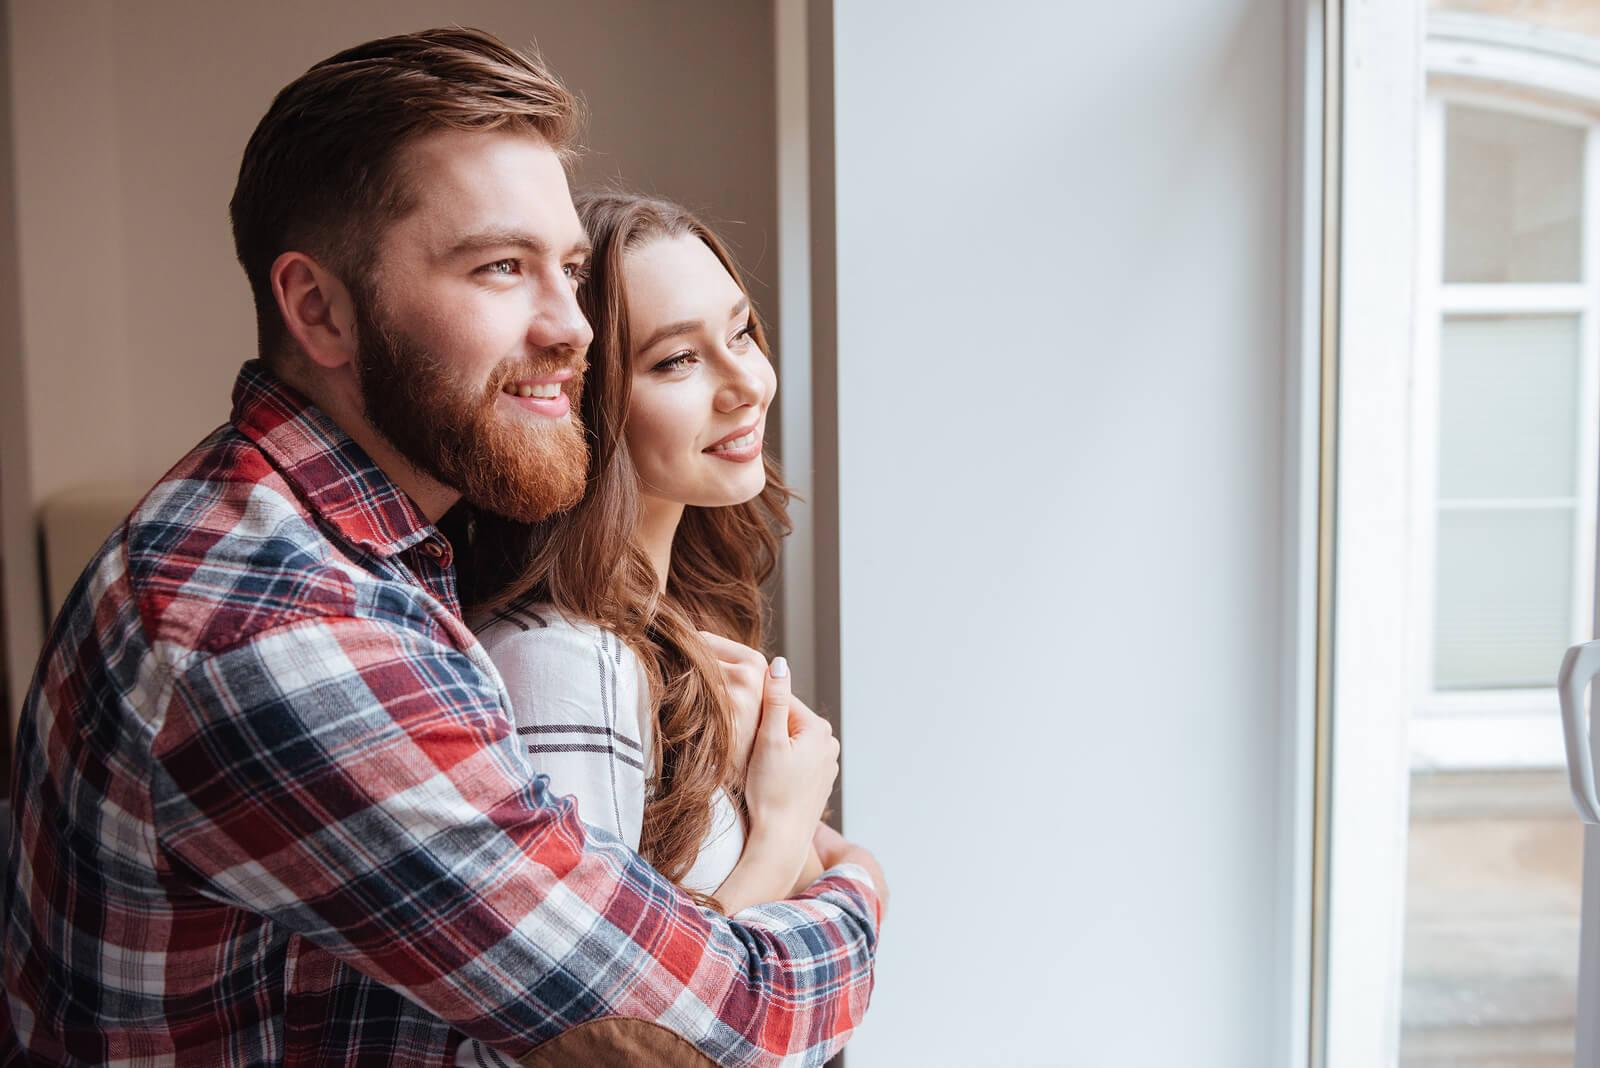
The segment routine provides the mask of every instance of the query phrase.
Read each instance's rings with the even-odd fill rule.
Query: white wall
[[[1286,37],[1282,0],[1205,0],[1107,5],[888,0],[835,5],[835,38],[841,670],[846,831],[878,850],[894,889],[872,1013],[850,1054],[851,1067],[966,1065],[1277,1068],[1280,890],[1289,874],[1278,831],[1283,593],[1285,303]]]

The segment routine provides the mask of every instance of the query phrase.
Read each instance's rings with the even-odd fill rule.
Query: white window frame
[[[1587,39],[1471,16],[1437,15],[1430,19],[1425,56],[1429,85],[1421,128],[1416,342],[1414,348],[1411,595],[1412,709],[1409,742],[1412,769],[1527,768],[1565,765],[1552,663],[1550,688],[1439,691],[1434,688],[1436,561],[1437,557],[1440,331],[1445,316],[1464,314],[1570,314],[1579,318],[1579,392],[1583,402],[1577,426],[1579,452],[1574,496],[1549,501],[1574,507],[1574,576],[1568,639],[1575,642],[1589,637],[1594,608],[1593,546],[1596,528],[1596,454],[1600,444],[1600,405],[1595,398],[1600,371],[1600,224],[1600,49]],[[1445,111],[1456,103],[1584,129],[1581,278],[1578,282],[1547,284],[1448,284],[1443,281]]]
[[[1344,5],[1339,183],[1338,404],[1335,483],[1331,690],[1319,719],[1331,755],[1319,766],[1318,787],[1327,854],[1318,885],[1327,902],[1317,931],[1325,978],[1312,1045],[1314,1068],[1392,1068],[1399,1057],[1410,785],[1414,737],[1430,728],[1412,721],[1420,666],[1415,639],[1418,613],[1432,613],[1431,595],[1420,601],[1416,502],[1434,497],[1417,489],[1422,474],[1433,484],[1435,456],[1417,456],[1414,409],[1438,384],[1416,381],[1416,350],[1435,327],[1440,305],[1421,307],[1418,282],[1439,244],[1441,220],[1422,217],[1423,183],[1442,178],[1442,153],[1424,153],[1427,91],[1504,91],[1511,86],[1544,104],[1600,119],[1600,43],[1483,17],[1428,13],[1424,0]],[[1427,277],[1441,278],[1435,263]]]

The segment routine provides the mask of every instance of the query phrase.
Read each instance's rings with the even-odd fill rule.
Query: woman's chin
[[[695,507],[706,508],[730,507],[746,503],[758,497],[765,488],[766,480],[763,470],[758,478],[742,480],[738,483],[707,490],[687,503]]]

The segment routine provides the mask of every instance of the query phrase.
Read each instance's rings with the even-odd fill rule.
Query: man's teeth
[[[523,398],[554,399],[561,394],[561,383],[551,383],[532,385],[525,383],[511,383],[503,388],[503,392]]]
[[[734,451],[748,448],[754,445],[758,439],[757,431],[751,431],[743,436],[713,447],[707,451],[715,452]]]

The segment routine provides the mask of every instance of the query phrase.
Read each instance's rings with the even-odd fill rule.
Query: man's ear
[[[285,328],[314,365],[330,370],[353,362],[356,355],[355,309],[353,299],[343,282],[314,258],[302,252],[290,251],[280,255],[270,268],[269,279]]]

